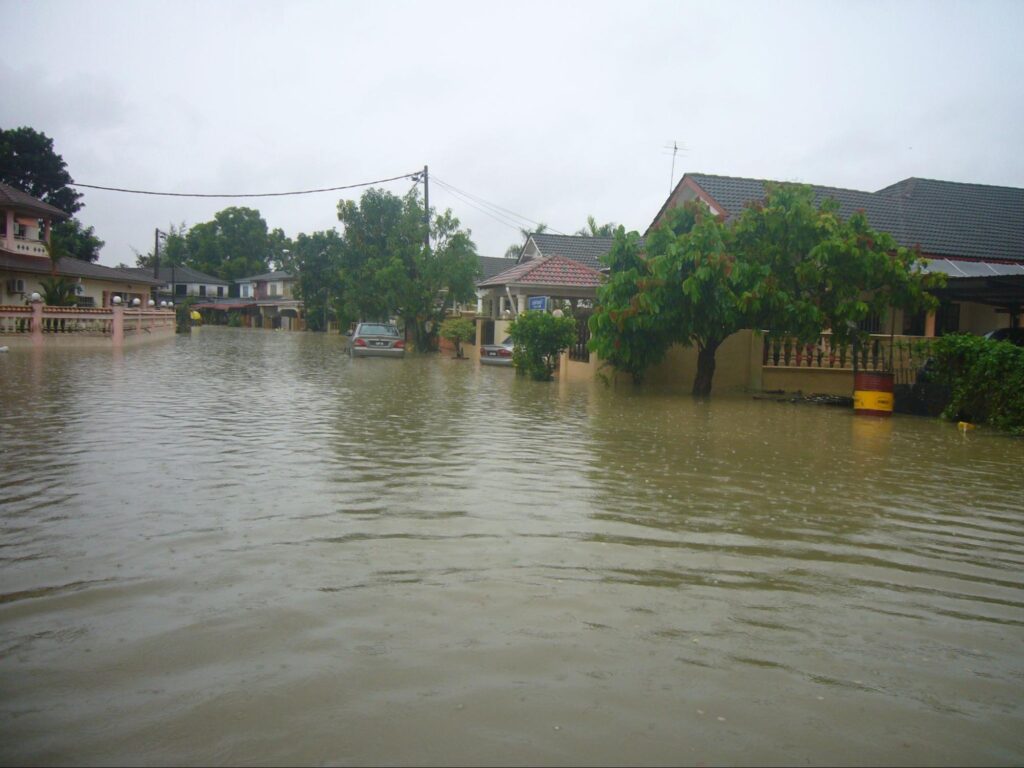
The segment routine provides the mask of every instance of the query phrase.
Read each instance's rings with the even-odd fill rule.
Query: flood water
[[[11,352],[0,357],[0,758],[3,764],[717,764],[1022,764],[1024,748],[1024,441],[921,418],[863,419],[843,409],[723,397],[700,403],[675,393],[520,380],[510,371],[436,357],[348,360],[338,337],[207,328],[139,350]]]

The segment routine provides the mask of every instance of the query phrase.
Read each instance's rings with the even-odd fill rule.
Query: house
[[[1017,326],[1024,301],[1024,189],[913,178],[909,178],[874,192],[813,185],[816,205],[829,197],[839,203],[839,214],[844,217],[863,209],[872,228],[888,233],[904,247],[919,247],[928,264],[928,270],[947,274],[947,288],[935,292],[942,303],[938,311],[930,315],[906,316],[898,312],[894,318],[878,318],[876,330],[888,329],[892,319],[898,332],[907,335],[930,337],[958,331],[980,334],[1008,325]],[[735,219],[747,205],[765,199],[765,180],[694,173],[685,174],[652,221],[648,231],[660,224],[669,210],[693,199],[701,199],[715,214]]]
[[[127,304],[137,298],[144,304],[148,303],[158,280],[126,270],[116,269],[68,257],[58,258],[56,264],[52,263],[47,251],[52,223],[67,217],[64,212],[8,184],[0,183],[0,305],[25,305],[33,293],[43,294],[41,281],[55,275],[74,282],[78,307],[110,307],[113,297],[118,296]]]
[[[298,278],[285,271],[277,271],[268,273],[235,280],[239,287],[239,300],[256,304],[258,315],[253,321],[257,326],[269,329],[301,330],[305,327],[303,311],[303,302],[295,297],[295,285]]]
[[[917,369],[929,355],[929,338],[957,331],[981,334],[1002,327],[1018,325],[1024,297],[1024,189],[910,178],[874,192],[813,185],[815,203],[834,198],[843,217],[862,209],[872,227],[888,233],[904,247],[917,247],[927,260],[927,269],[948,275],[947,287],[934,291],[941,302],[939,311],[915,316],[896,311],[888,317],[870,318],[864,329],[873,334],[857,353],[860,370],[895,370],[897,384],[911,384]],[[853,391],[853,350],[833,348],[829,334],[823,334],[816,344],[799,345],[783,340],[769,340],[753,329],[731,335],[716,354],[715,390],[777,390],[848,395]],[[766,180],[693,173],[684,174],[649,226],[648,232],[660,224],[669,210],[692,200],[702,200],[714,214],[734,220],[748,204],[764,201]],[[696,350],[673,346],[662,363],[648,371],[648,382],[689,388],[696,368]],[[570,378],[593,378],[601,361],[575,361],[564,355],[561,375]]]
[[[558,308],[568,301],[575,310],[581,306],[589,307],[596,296],[596,290],[603,278],[597,269],[564,256],[555,254],[536,258],[528,258],[490,278],[486,278],[477,283],[478,293],[481,297],[478,303],[477,344],[490,344],[505,338],[507,327],[518,313],[530,309]]]
[[[152,268],[131,268],[127,271],[159,280],[161,284],[157,292],[161,300],[177,301],[189,297],[195,298],[201,301],[210,301],[229,297],[231,285],[228,281],[206,274],[186,266],[178,265],[161,265],[158,274],[154,276]]]

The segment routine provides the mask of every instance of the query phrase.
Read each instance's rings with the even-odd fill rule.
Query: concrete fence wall
[[[175,332],[175,311],[171,309],[138,309],[115,306],[103,308],[53,307],[35,301],[29,306],[0,306],[0,338],[5,346],[105,346],[122,347],[173,336]]]

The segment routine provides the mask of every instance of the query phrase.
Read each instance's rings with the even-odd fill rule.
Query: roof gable
[[[530,237],[538,249],[541,258],[556,255],[569,259],[596,270],[603,268],[602,257],[610,251],[614,241],[614,237],[592,237],[577,235],[560,235],[545,233],[532,233]]]
[[[485,279],[478,284],[481,288],[508,285],[531,285],[577,287],[595,287],[602,282],[602,274],[595,269],[563,256],[553,255],[537,259],[530,260],[514,266],[489,279]]]

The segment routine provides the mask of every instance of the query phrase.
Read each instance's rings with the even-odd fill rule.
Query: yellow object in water
[[[959,421],[957,426],[960,431],[965,432],[975,428],[975,425],[971,423],[963,421]]]
[[[201,321],[201,314],[197,311],[194,310],[190,312],[190,319],[194,321]]]

